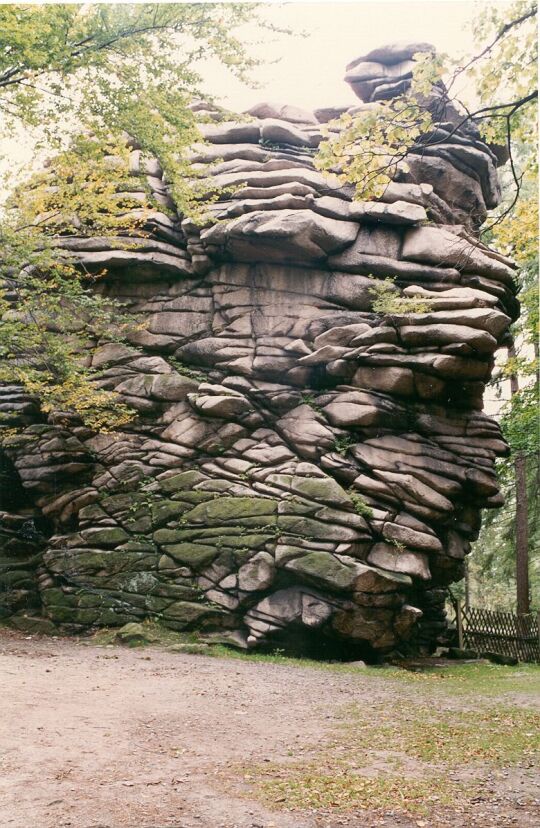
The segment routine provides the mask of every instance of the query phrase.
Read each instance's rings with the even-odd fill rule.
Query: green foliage
[[[4,282],[4,290],[0,292],[0,382],[21,384],[29,393],[40,399],[42,412],[48,413],[54,410],[76,415],[82,422],[96,430],[106,430],[129,422],[133,413],[112,393],[101,389],[95,382],[95,374],[86,364],[84,353],[92,342],[121,339],[132,323],[122,313],[117,305],[93,292],[89,286],[84,286],[72,266],[61,259],[53,246],[42,236],[38,243],[34,229],[12,228],[5,222],[1,228],[2,259],[0,263],[0,283]]]
[[[472,26],[474,42],[493,44],[481,59],[473,62],[467,69],[467,74],[484,107],[493,106],[525,98],[537,88],[537,0],[519,0],[503,4],[485,4],[480,7]],[[481,128],[486,141],[506,145],[509,126],[515,143],[527,142],[534,146],[537,133],[537,104],[532,100],[526,106],[510,107],[501,114],[500,110],[484,113],[488,117],[482,118]],[[505,120],[508,114],[510,124]]]
[[[538,387],[535,383],[525,387],[513,396],[505,408],[501,421],[501,426],[505,437],[512,448],[514,454],[522,454],[534,461],[540,454],[540,437],[538,425]]]
[[[321,412],[323,408],[316,403],[315,398],[312,393],[307,392],[302,393],[302,402],[310,407],[317,412]]]
[[[124,136],[100,140],[94,135],[78,135],[72,139],[69,149],[60,152],[48,162],[46,169],[34,174],[24,185],[17,188],[7,203],[12,226],[33,229],[35,243],[39,248],[46,237],[55,233],[84,236],[107,236],[128,235],[136,233],[143,222],[147,210],[157,205],[151,201],[149,188],[143,176],[135,178],[129,174],[129,149]],[[146,191],[147,199],[142,202],[133,190]]]
[[[511,233],[515,232],[515,249],[521,269],[519,273],[522,316],[514,326],[515,356],[508,357],[491,388],[500,393],[508,390],[509,378],[514,374],[519,387],[502,406],[499,415],[502,432],[511,449],[510,456],[497,461],[498,477],[506,502],[498,512],[489,511],[486,515],[478,541],[474,544],[469,564],[471,603],[511,610],[515,609],[516,578],[515,573],[516,543],[515,519],[516,509],[516,490],[515,459],[519,454],[525,459],[528,510],[529,572],[532,605],[536,610],[540,605],[540,427],[538,416],[539,386],[539,365],[537,344],[539,334],[538,311],[538,266],[537,251],[538,231],[536,225],[531,227],[525,211],[520,209],[494,230],[511,240]]]
[[[395,538],[386,538],[390,544],[394,546],[399,553],[402,553],[406,551],[406,547],[404,543]]]
[[[515,471],[512,455],[497,462],[499,482],[505,499],[504,506],[499,510],[486,513],[478,540],[473,544],[471,556],[468,561],[470,597],[471,604],[512,611],[516,610],[516,576],[515,569],[516,547],[515,517],[516,509]],[[526,471],[528,506],[529,570],[531,602],[533,611],[538,610],[540,597],[540,530],[539,463],[538,456],[526,455],[527,461]],[[532,404],[536,413],[536,421],[527,432],[520,430],[519,418],[512,423],[521,444],[532,445],[538,441],[537,394],[530,388]]]
[[[353,505],[357,514],[365,518],[369,519],[373,517],[373,510],[365,500],[359,493],[352,491],[348,491],[349,498]]]
[[[349,434],[345,434],[345,435],[337,437],[334,443],[334,451],[344,456],[345,456],[351,447],[355,445],[355,441]]]
[[[373,298],[372,305],[373,311],[385,315],[396,315],[405,314],[424,313],[429,311],[429,303],[413,297],[401,296],[394,283],[394,278],[389,277],[381,281],[376,281],[369,291]]]
[[[0,7],[0,98],[3,110],[8,117],[5,127],[9,129],[19,120],[31,126],[45,121],[57,130],[61,119],[79,118],[88,111],[110,123],[110,119],[126,117],[134,122],[145,108],[147,94],[162,90],[151,117],[160,111],[160,105],[166,103],[164,117],[166,121],[176,100],[177,91],[184,95],[196,89],[200,79],[194,67],[201,56],[216,58],[235,74],[242,77],[255,64],[235,34],[236,29],[256,16],[254,8],[245,4],[195,3],[136,4],[35,5],[12,4]]]
[[[492,387],[501,392],[513,374],[519,388],[502,407],[500,414],[501,428],[511,450],[511,456],[498,461],[499,478],[506,503],[498,513],[488,512],[478,540],[474,545],[469,565],[471,600],[497,607],[515,608],[516,506],[515,456],[525,457],[527,485],[530,587],[533,607],[538,607],[540,598],[540,430],[538,420],[539,378],[538,343],[539,330],[538,309],[538,189],[536,77],[537,71],[536,2],[526,1],[499,7],[485,7],[475,23],[475,34],[494,43],[483,59],[471,67],[483,101],[488,104],[500,103],[504,89],[504,101],[530,97],[526,104],[485,118],[482,129],[487,139],[507,143],[511,135],[512,159],[512,175],[503,176],[503,200],[489,233],[489,239],[498,249],[514,258],[519,267],[518,278],[522,315],[513,328],[514,352],[506,361]],[[520,188],[516,194],[516,179]]]
[[[257,62],[249,56],[235,32],[248,21],[271,30],[254,5],[237,3],[143,3],[139,4],[108,4],[9,5],[0,7],[0,106],[4,119],[0,137],[11,134],[21,125],[46,146],[65,146],[73,136],[88,131],[102,141],[112,138],[116,143],[130,134],[142,151],[158,157],[167,175],[172,196],[182,212],[189,213],[193,200],[193,184],[187,174],[186,148],[201,137],[197,129],[196,115],[188,107],[190,101],[201,93],[197,62],[202,59],[216,59],[233,74],[244,79]]]
[[[0,223],[0,381],[20,384],[40,400],[43,413],[63,411],[99,431],[128,423],[133,414],[111,393],[101,389],[83,354],[98,341],[121,340],[131,327],[118,304],[94,294],[92,278],[75,269],[46,233],[127,236],[140,234],[147,210],[154,207],[148,187],[146,202],[132,195],[136,181],[129,175],[129,147],[135,142],[145,156],[159,157],[174,201],[183,215],[198,216],[198,201],[205,186],[188,175],[187,147],[201,137],[189,102],[198,95],[200,78],[194,67],[200,58],[215,58],[240,78],[255,64],[234,32],[241,24],[258,19],[257,9],[247,4],[196,3],[165,4],[0,5],[0,140],[12,137],[23,128],[39,147],[55,148],[56,158],[11,200],[16,205]]]
[[[508,497],[505,506],[497,513],[489,513],[484,523],[478,540],[473,544],[471,554],[467,561],[470,601],[472,606],[481,606],[489,609],[515,612],[516,604],[515,550],[513,535],[515,500]],[[453,591],[459,596],[460,590],[453,587]],[[461,600],[463,600],[463,585],[461,585]]]
[[[424,97],[441,76],[443,68],[443,58],[421,53],[414,56],[416,61],[411,88],[407,93],[386,101],[382,101],[354,116],[346,113],[323,130],[329,139],[321,143],[315,162],[317,168],[324,171],[337,173],[342,183],[353,183],[356,188],[356,198],[367,199],[381,196],[399,169],[409,171],[405,160],[412,146],[432,126],[432,117],[425,105]]]
[[[190,368],[177,359],[169,356],[168,361],[172,368],[173,367],[176,372],[182,375],[192,379],[200,383],[208,380],[207,376],[201,369],[197,370]]]

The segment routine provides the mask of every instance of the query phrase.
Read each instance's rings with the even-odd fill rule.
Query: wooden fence
[[[501,612],[477,608],[467,608],[456,602],[456,623],[460,647],[477,651],[491,651],[502,655],[515,657],[524,662],[540,662],[540,613],[519,616],[508,612]]]

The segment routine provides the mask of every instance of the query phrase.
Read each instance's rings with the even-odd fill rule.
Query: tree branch
[[[519,198],[521,190],[521,186],[524,175],[518,176],[516,169],[512,152],[511,135],[511,113],[506,115],[507,127],[507,147],[509,154],[509,158],[512,174],[516,187],[514,197],[510,205],[489,225],[482,230],[482,234],[491,230],[506,218],[511,213]]]
[[[472,58],[463,66],[456,69],[447,87],[449,91],[459,75],[467,70],[471,65],[485,57],[504,36],[510,31],[532,17],[536,16],[537,12],[537,5],[522,15],[518,18],[505,24],[500,30],[492,42],[482,50],[479,54]]]
[[[427,142],[424,146],[434,146],[441,143],[446,143],[450,137],[454,135],[468,122],[476,119],[482,120],[488,117],[500,117],[509,118],[519,109],[534,100],[538,98],[538,90],[534,90],[533,92],[518,100],[503,104],[486,106],[472,112],[467,111],[467,115],[449,132],[442,138],[431,142]],[[507,109],[511,109],[510,113],[501,113],[501,115],[493,115],[493,113]]]

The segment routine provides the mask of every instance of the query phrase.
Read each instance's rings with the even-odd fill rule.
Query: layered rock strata
[[[132,423],[113,434],[94,434],[71,418],[41,414],[36,402],[15,385],[0,388],[2,422],[22,429],[4,448],[1,536],[5,615],[40,614],[72,631],[155,616],[172,629],[218,631],[237,646],[250,647],[296,636],[355,645],[370,659],[411,641],[430,648],[445,631],[444,588],[463,576],[463,562],[480,527],[480,510],[501,505],[494,461],[508,450],[495,423],[482,413],[482,393],[493,368],[493,357],[517,312],[512,263],[478,241],[474,231],[499,198],[495,155],[472,126],[439,120],[436,146],[416,148],[408,172],[401,172],[378,201],[357,202],[351,189],[314,169],[321,124],[337,113],[330,109],[307,113],[292,107],[261,104],[238,122],[223,121],[219,113],[201,105],[203,142],[191,148],[192,174],[208,178],[208,192],[221,191],[202,226],[177,214],[158,162],[131,150],[131,172],[142,193],[150,186],[155,202],[136,238],[56,236],[56,244],[89,272],[108,269],[98,290],[121,301],[138,322],[128,344],[96,343],[90,358],[102,387],[116,391],[138,414]],[[374,52],[350,65],[346,78],[367,105],[402,91],[410,80],[413,53],[428,47],[397,45]],[[373,311],[374,285],[392,277],[397,294],[421,300],[421,312],[387,314]]]

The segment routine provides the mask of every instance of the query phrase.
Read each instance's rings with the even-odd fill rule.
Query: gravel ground
[[[436,815],[428,823],[388,814],[358,814],[353,817],[268,811],[239,780],[237,764],[288,761],[326,739],[339,722],[344,704],[388,701],[397,711],[401,694],[416,692],[380,678],[354,673],[338,673],[305,667],[173,653],[156,648],[132,649],[99,647],[71,639],[45,639],[1,630],[0,639],[3,714],[0,721],[0,807],[2,828],[285,828],[319,828],[422,825],[537,826],[540,818],[518,804],[517,793],[524,794],[523,777],[497,791],[482,804],[484,823],[464,814],[448,823]]]

